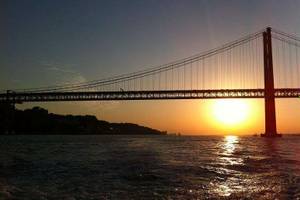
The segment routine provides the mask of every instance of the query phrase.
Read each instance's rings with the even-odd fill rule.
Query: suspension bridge
[[[281,136],[277,132],[275,110],[275,98],[300,98],[300,54],[300,37],[274,29],[268,28],[246,36],[209,51],[163,65],[145,69],[132,73],[115,76],[99,80],[72,84],[57,85],[44,87],[24,89],[11,89],[0,92],[0,103],[48,102],[49,101],[89,101],[112,100],[147,100],[170,99],[202,99],[225,98],[264,98],[265,102],[265,133],[261,136],[272,137]]]

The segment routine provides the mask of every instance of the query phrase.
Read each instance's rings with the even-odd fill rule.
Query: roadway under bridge
[[[89,92],[52,92],[30,93],[8,93],[0,94],[0,103],[5,103],[9,102],[13,103],[34,102],[64,101],[100,101],[123,100],[137,100],[180,99],[207,99],[230,98],[265,98],[265,89],[232,89],[230,90],[177,90],[155,91],[121,91]],[[290,88],[291,89],[286,88],[282,89],[276,89],[274,94],[275,98],[295,98],[300,97],[300,89]]]

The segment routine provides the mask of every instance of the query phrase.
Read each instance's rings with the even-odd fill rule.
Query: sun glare
[[[217,100],[213,105],[213,115],[216,121],[226,126],[234,126],[239,125],[245,122],[247,119],[249,115],[250,110],[249,105],[245,102],[241,100],[230,99],[227,99],[223,100]]]

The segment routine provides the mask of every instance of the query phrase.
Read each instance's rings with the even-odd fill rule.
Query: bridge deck
[[[58,92],[36,93],[4,93],[0,94],[0,103],[9,102],[21,103],[24,102],[38,102],[61,101],[94,101],[117,100],[142,100],[175,99],[206,99],[229,98],[264,98],[264,89],[229,89],[227,90],[176,90],[154,91],[116,91],[94,92]],[[295,89],[293,88],[284,88],[280,89],[275,89],[275,98],[293,98],[300,97],[300,88]]]

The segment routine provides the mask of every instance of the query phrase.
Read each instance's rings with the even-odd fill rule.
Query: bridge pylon
[[[279,137],[282,135],[277,133],[276,120],[275,100],[274,79],[273,67],[272,46],[272,40],[271,29],[269,26],[264,33],[263,31],[263,41],[264,63],[264,84],[265,98],[264,96],[265,102],[265,133],[260,136],[264,137]]]

